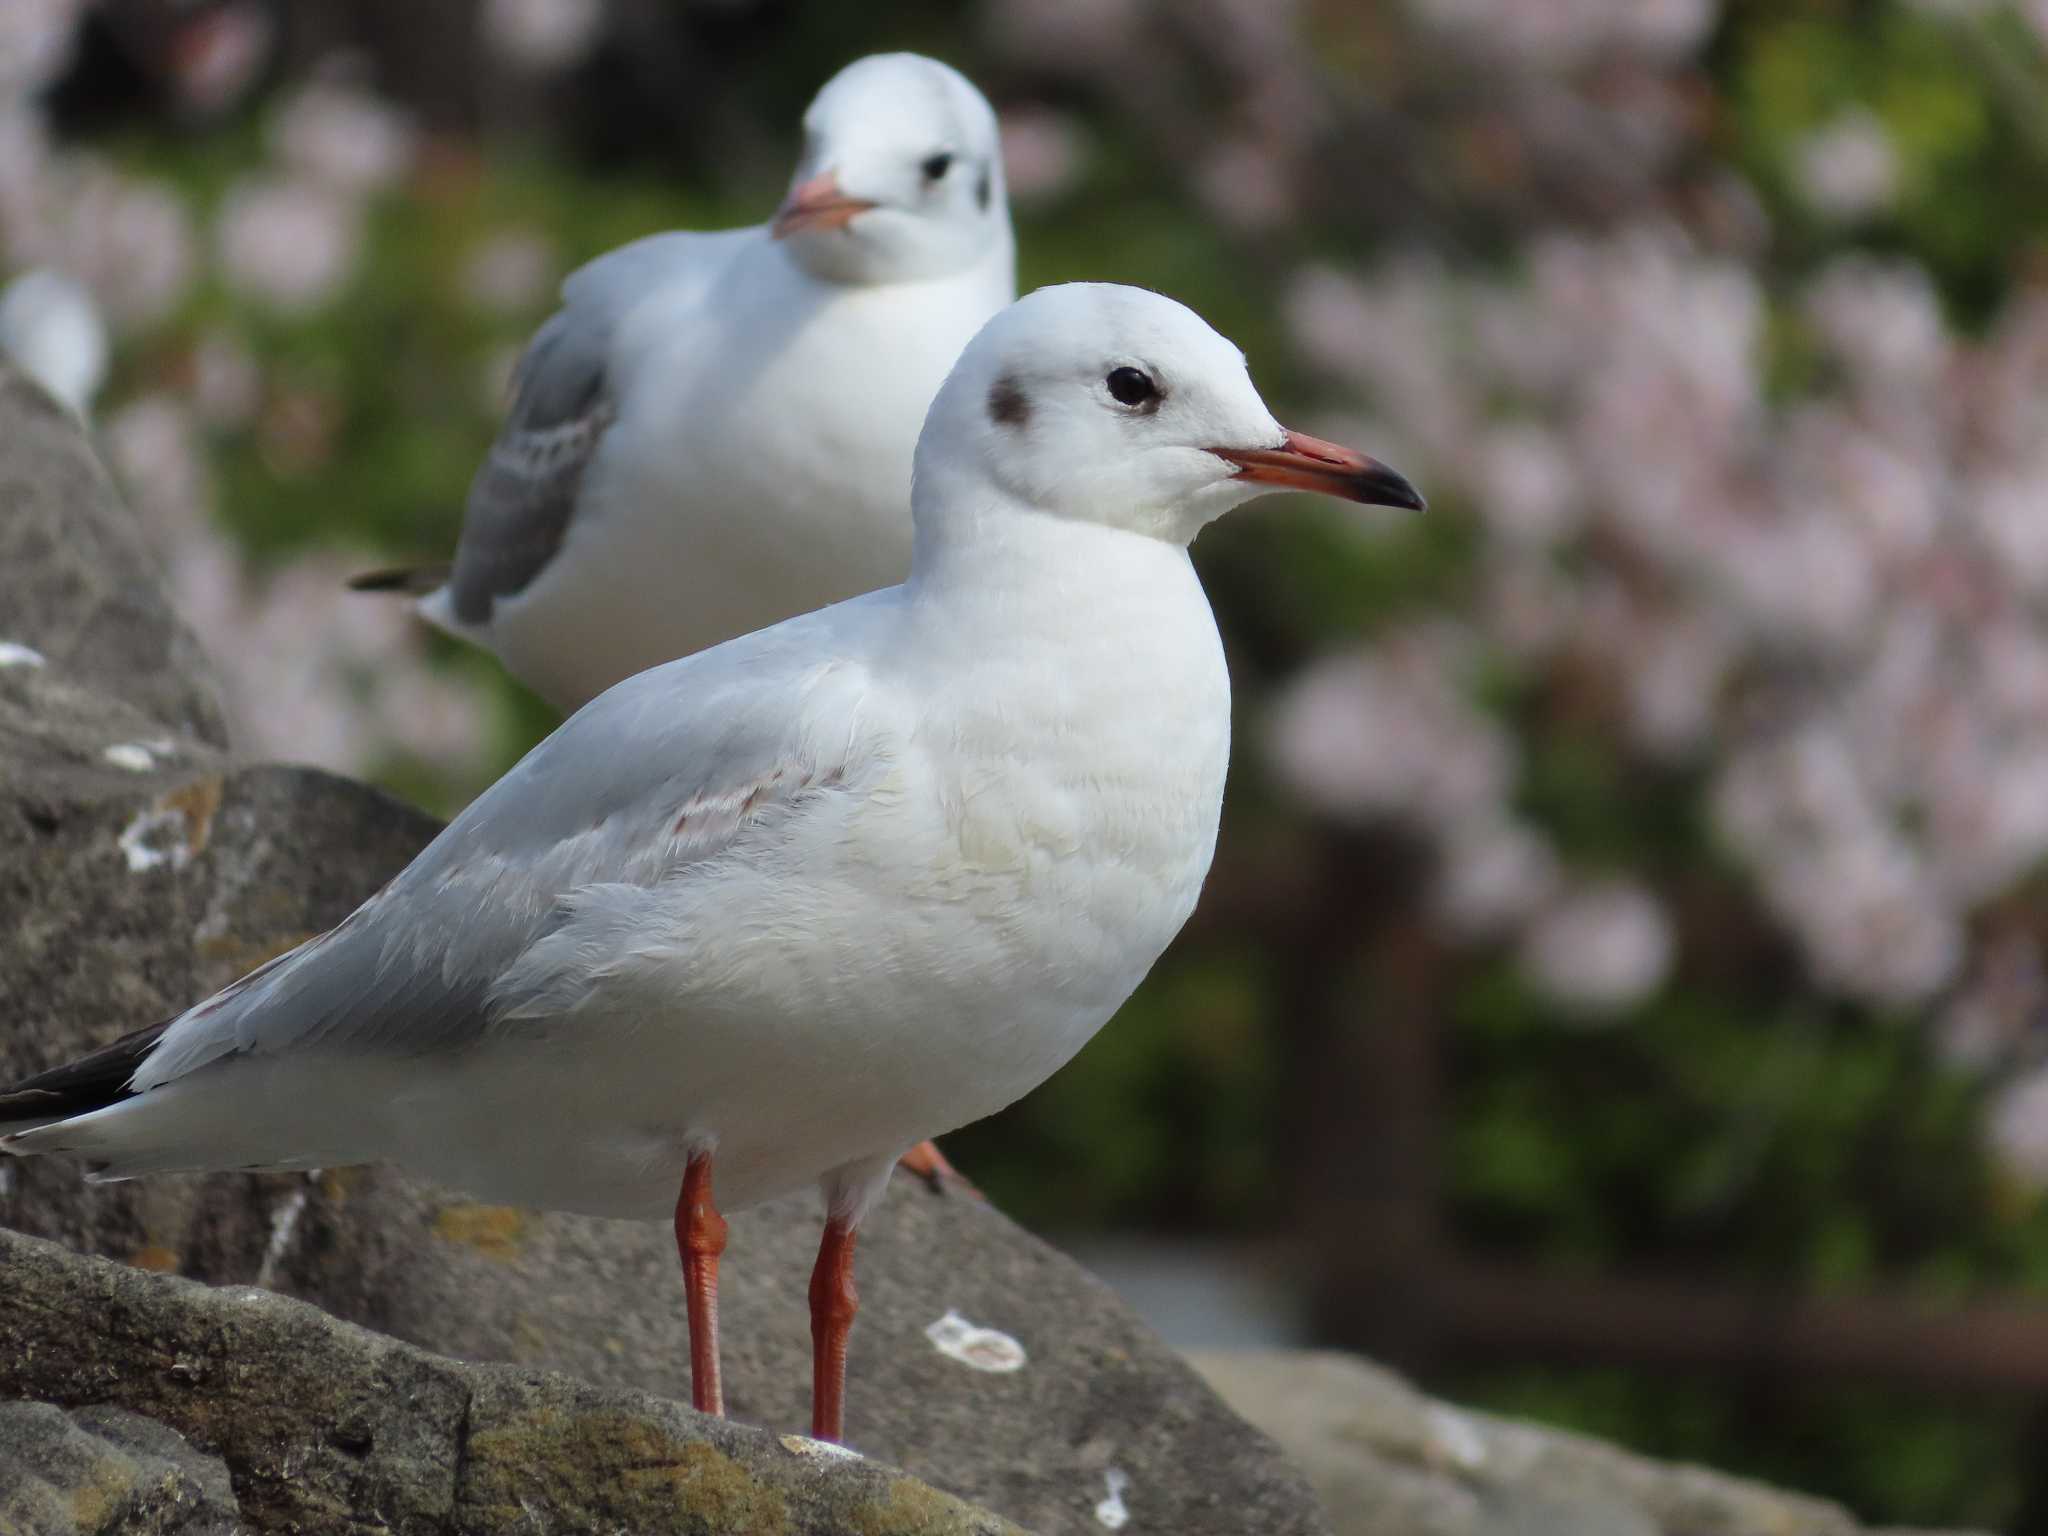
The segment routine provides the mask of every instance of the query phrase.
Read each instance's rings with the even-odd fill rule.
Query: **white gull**
[[[804,115],[805,143],[789,195],[771,224],[711,233],[673,232],[639,240],[595,260],[567,279],[562,309],[539,330],[520,361],[509,418],[473,483],[452,570],[374,573],[357,586],[414,588],[447,576],[419,605],[434,624],[495,652],[514,675],[565,713],[636,672],[785,618],[904,579],[910,556],[909,486],[913,445],[933,394],[971,335],[1014,295],[1014,255],[994,112],[972,85],[949,66],[911,53],[861,58],[828,81]]]
[[[0,1094],[0,1120],[51,1122],[0,1140],[6,1151],[76,1155],[106,1178],[177,1169],[323,1166],[387,1159],[492,1200],[632,1217],[674,1216],[690,1308],[694,1400],[719,1409],[714,1280],[727,1209],[819,1182],[827,1215],[813,1286],[814,1434],[839,1437],[854,1230],[907,1146],[1010,1104],[1070,1059],[1135,988],[1191,912],[1213,853],[1228,754],[1230,689],[1218,635],[1186,547],[1206,523],[1265,488],[1285,485],[1391,505],[1420,506],[1408,483],[1371,459],[1282,429],[1262,404],[1236,348],[1178,303],[1132,288],[1077,284],[1035,292],[985,326],[939,391],[917,449],[915,558],[908,581],[636,675],[580,711],[459,816],[405,871],[342,923],[169,1022]]]

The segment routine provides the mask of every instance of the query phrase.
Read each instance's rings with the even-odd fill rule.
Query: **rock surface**
[[[984,1205],[898,1180],[864,1231],[858,1276],[864,1306],[852,1339],[847,1427],[851,1444],[1043,1532],[1102,1531],[1096,1512],[1105,1500],[1121,1501],[1135,1529],[1180,1532],[1294,1532],[1323,1528],[1312,1498],[1267,1442],[1228,1413],[1196,1376],[1097,1281]],[[308,1202],[301,1229],[313,1262],[280,1264],[278,1284],[394,1335],[470,1358],[509,1360],[687,1399],[687,1353],[673,1240],[664,1227],[481,1207],[382,1179],[333,1189],[341,1205]],[[804,1197],[735,1215],[720,1288],[729,1408],[740,1420],[789,1429],[808,1424],[809,1344],[805,1290],[818,1232],[816,1201]],[[317,1258],[342,1247],[354,1255],[341,1270]],[[331,1240],[318,1231],[332,1214],[339,1219]]]
[[[431,821],[370,790],[315,771],[233,765],[188,637],[164,608],[138,536],[69,420],[0,369],[0,553],[0,718],[0,911],[22,915],[0,928],[0,1082],[44,1068],[172,1012],[347,914],[433,835]],[[900,1183],[863,1229],[859,1277],[865,1308],[854,1332],[847,1428],[855,1446],[1044,1533],[1103,1530],[1097,1509],[1122,1503],[1135,1530],[1310,1533],[1327,1529],[1305,1482],[1098,1283],[982,1205]],[[84,1183],[71,1165],[0,1159],[0,1224],[134,1264],[225,1285],[264,1283],[435,1351],[565,1370],[596,1383],[687,1397],[687,1357],[677,1260],[666,1228],[479,1207],[377,1170]],[[729,1401],[738,1417],[786,1431],[808,1426],[807,1278],[818,1235],[815,1201],[799,1199],[735,1216],[722,1285]],[[32,1372],[14,1390],[70,1401]],[[0,1265],[0,1311],[14,1310],[13,1277]],[[224,1447],[224,1423],[209,1419],[200,1443]]]
[[[1351,1356],[1324,1352],[1266,1351],[1197,1356],[1196,1366],[1232,1407],[1273,1436],[1310,1478],[1343,1536],[1692,1536],[1854,1536],[1864,1529],[1838,1505],[1699,1468],[1652,1462],[1587,1438],[1430,1401],[1396,1375]]]
[[[913,1536],[1003,1536],[1018,1528],[877,1463],[807,1441],[709,1418],[649,1394],[603,1390],[559,1375],[450,1361],[355,1327],[259,1288],[210,1288],[70,1253],[59,1246],[0,1231],[0,1395],[34,1394],[41,1405],[9,1405],[0,1423],[0,1495],[18,1495],[25,1530],[228,1531],[231,1511],[260,1531],[390,1530],[417,1536],[526,1530]],[[178,1441],[180,1436],[220,1458],[231,1485]],[[97,1406],[69,1420],[44,1404]],[[124,1501],[133,1506],[134,1523],[116,1522]],[[107,1404],[129,1412],[109,1420]]]
[[[229,1536],[241,1530],[230,1474],[224,1462],[200,1453],[174,1431],[127,1411],[102,1405],[66,1412],[48,1403],[19,1401],[0,1403],[0,1531],[35,1536]]]

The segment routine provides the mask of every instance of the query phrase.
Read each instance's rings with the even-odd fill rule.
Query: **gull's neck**
[[[912,568],[903,590],[909,603],[930,613],[959,613],[983,628],[1008,615],[1030,626],[1106,625],[1183,610],[1205,627],[1213,625],[1184,547],[1123,528],[1056,515],[1022,503],[987,484],[947,486],[926,478],[918,486]]]
[[[1006,211],[983,249],[959,265],[932,270],[914,268],[873,274],[855,273],[812,264],[805,250],[785,241],[769,240],[768,245],[796,272],[812,283],[851,291],[892,289],[908,285],[955,287],[985,296],[991,308],[1000,308],[1015,296],[1015,238]]]

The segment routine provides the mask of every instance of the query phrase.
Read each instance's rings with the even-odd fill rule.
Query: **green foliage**
[[[1873,0],[1748,0],[1734,8],[1717,51],[1728,105],[1723,132],[1737,161],[1767,195],[1790,258],[1811,257],[1842,237],[1814,219],[1791,188],[1790,167],[1800,139],[1852,108],[1875,115],[1891,139],[1901,167],[1897,208],[1871,227],[1851,232],[1858,243],[1906,252],[1929,267],[1962,317],[1987,316],[2021,266],[2048,241],[2048,204],[2020,190],[2038,187],[2048,170],[2048,63],[2016,18],[1995,10],[1986,15]]]

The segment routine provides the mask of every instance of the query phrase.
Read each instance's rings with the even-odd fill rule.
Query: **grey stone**
[[[42,1241],[0,1231],[0,1395],[32,1395],[42,1402],[7,1406],[0,1434],[0,1497],[18,1489],[24,1531],[229,1531],[218,1478],[197,1471],[146,1426],[66,1417],[47,1405],[112,1405],[172,1430],[224,1463],[243,1523],[261,1533],[385,1529],[420,1536],[591,1530],[760,1536],[1002,1536],[1018,1528],[874,1461],[709,1417],[647,1394],[597,1388],[559,1375],[445,1360],[258,1288],[211,1288],[79,1255]],[[145,1511],[191,1512],[185,1523],[142,1523]]]
[[[172,615],[161,594],[160,574],[133,520],[118,508],[108,477],[73,417],[12,367],[0,366],[0,582],[0,641],[27,646],[43,656],[57,677],[89,680],[92,691],[174,738],[188,737],[219,750],[226,745],[225,726],[195,637]]]
[[[1507,1420],[1431,1400],[1389,1371],[1345,1354],[1305,1351],[1198,1354],[1193,1363],[1233,1408],[1273,1437],[1312,1481],[1342,1536],[1689,1536],[1852,1536],[1864,1528],[1836,1504],[1699,1468],[1654,1462],[1582,1436]]]
[[[1245,1426],[1099,1282],[982,1203],[899,1179],[864,1228],[857,1275],[864,1303],[851,1345],[847,1430],[853,1445],[1043,1532],[1101,1532],[1095,1511],[1117,1486],[1135,1528],[1183,1532],[1308,1532],[1324,1528],[1310,1493],[1264,1438]],[[326,1224],[332,1196],[348,1208],[337,1228],[358,1258],[346,1271],[287,1259],[276,1277],[281,1287],[402,1338],[469,1358],[510,1360],[686,1399],[690,1382],[678,1260],[666,1227],[479,1206],[386,1178],[333,1181],[309,1198],[304,1219]],[[741,1420],[788,1429],[808,1424],[809,1343],[805,1292],[820,1225],[815,1199],[797,1198],[735,1215],[722,1275],[721,1302],[729,1410]],[[927,1332],[949,1318],[994,1335],[947,1354]],[[313,1253],[332,1249],[309,1233]]]
[[[433,822],[375,792],[319,772],[236,766],[224,753],[201,686],[178,681],[198,664],[154,587],[136,533],[69,427],[40,419],[41,401],[0,382],[0,484],[12,487],[0,539],[21,557],[0,570],[0,637],[41,650],[43,665],[0,667],[0,909],[21,917],[0,930],[0,1082],[44,1068],[174,1012],[263,960],[338,921],[432,836]],[[1102,1530],[1095,1512],[1117,1483],[1134,1522],[1174,1531],[1312,1533],[1325,1528],[1305,1482],[1097,1282],[981,1204],[900,1184],[863,1229],[847,1428],[855,1445],[1046,1532]],[[0,1223],[92,1252],[218,1284],[265,1283],[432,1350],[567,1370],[592,1382],[688,1397],[687,1355],[678,1263],[667,1228],[488,1208],[419,1188],[385,1169],[85,1183],[72,1165],[0,1160]],[[809,1345],[805,1289],[819,1231],[813,1201],[798,1199],[736,1217],[722,1287],[729,1399],[737,1416],[784,1431],[808,1426]],[[1010,1372],[975,1369],[925,1336],[949,1312],[1020,1341],[1026,1363]],[[87,594],[93,623],[76,625],[44,588]],[[151,639],[139,652],[88,631],[131,624]],[[43,483],[66,488],[61,525],[33,495]],[[116,570],[125,586],[116,605],[90,583]],[[32,541],[11,526],[17,516],[48,535]]]
[[[118,501],[72,417],[0,364],[0,843],[0,1082],[10,1081],[170,1015],[269,956],[336,922],[432,836],[433,820],[365,787],[313,771],[232,766],[197,644],[169,611],[138,527]],[[0,1161],[0,1222],[146,1265],[245,1279],[262,1252],[281,1180],[242,1177],[83,1185],[73,1167]]]
[[[230,1536],[243,1531],[226,1465],[196,1451],[177,1433],[136,1415],[103,1405],[67,1413],[53,1405],[36,1402],[0,1402],[0,1530],[18,1536]]]

